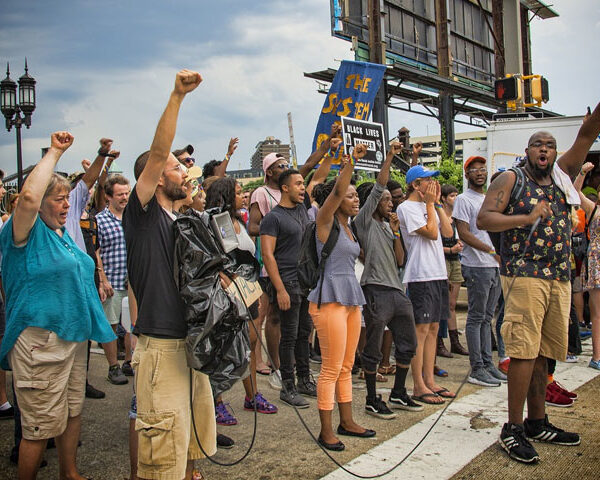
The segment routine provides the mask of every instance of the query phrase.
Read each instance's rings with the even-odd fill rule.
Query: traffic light
[[[521,82],[519,78],[510,76],[503,79],[496,80],[494,89],[495,91],[495,96],[496,100],[505,101],[521,101],[522,95]]]
[[[547,102],[549,99],[549,87],[547,79],[541,76],[531,79],[531,93],[533,100],[540,103],[543,102]]]

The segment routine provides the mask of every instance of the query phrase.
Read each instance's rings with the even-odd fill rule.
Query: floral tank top
[[[542,220],[533,234],[529,242],[526,241],[530,231],[530,225],[505,231],[502,235],[500,257],[501,255],[501,275],[512,277],[531,277],[551,280],[570,281],[570,235],[571,229],[570,208],[566,201],[564,193],[553,183],[547,186],[539,185],[525,175],[525,184],[521,198],[510,202],[504,214],[510,215],[529,214],[540,201],[545,200],[550,204],[552,211],[550,216]],[[526,246],[528,246],[525,256],[521,258]]]

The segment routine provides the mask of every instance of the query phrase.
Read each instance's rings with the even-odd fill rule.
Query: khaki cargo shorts
[[[568,328],[571,300],[571,284],[567,281],[548,280],[528,277],[514,277],[514,285],[507,296],[508,289],[513,281],[513,277],[501,276],[502,287],[505,298],[505,313],[501,331],[505,346],[507,356],[519,359],[532,359],[542,356],[564,362],[567,353],[568,339]]]
[[[80,415],[82,411],[85,393],[87,354],[87,342],[68,342],[58,337],[56,333],[37,327],[27,327],[20,335],[8,355],[8,360],[13,372],[13,380],[18,402],[21,412],[21,421],[24,438],[28,440],[41,440],[60,436],[66,429],[68,418]]]
[[[459,260],[449,260],[445,260],[447,270],[448,278],[449,283],[457,284],[461,284],[465,281],[462,275],[462,268]]]
[[[138,433],[138,477],[146,479],[165,479],[182,480],[185,476],[187,461],[204,457],[198,445],[192,425],[190,398],[190,370],[187,365],[185,350],[185,340],[153,338],[141,335],[136,346],[131,365],[135,371],[135,381],[137,400],[137,416],[135,428]],[[192,370],[192,378],[194,418],[197,433],[203,449],[210,457],[216,453],[216,426],[213,396],[208,376]]]

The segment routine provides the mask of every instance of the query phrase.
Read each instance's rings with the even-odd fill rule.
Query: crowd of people
[[[199,478],[193,461],[233,445],[235,440],[217,432],[217,427],[238,424],[225,392],[215,391],[208,376],[187,366],[185,308],[174,273],[175,221],[182,215],[205,215],[225,211],[235,233],[237,261],[259,266],[260,297],[247,306],[250,320],[242,329],[249,342],[248,374],[244,379],[244,409],[272,415],[282,407],[311,408],[314,397],[321,426],[317,442],[328,451],[345,450],[341,436],[374,437],[375,429],[354,422],[352,374],[366,381],[365,413],[384,420],[450,401],[457,396],[442,381],[449,373],[438,365],[438,356],[469,355],[468,383],[492,388],[508,382],[508,419],[498,440],[511,458],[528,464],[540,459],[529,440],[568,445],[580,444],[579,434],[561,430],[549,422],[544,405],[571,407],[576,396],[553,379],[556,361],[577,361],[586,320],[591,317],[593,353],[589,366],[600,370],[600,214],[583,180],[596,167],[583,161],[600,130],[600,105],[587,116],[572,147],[557,159],[557,142],[549,132],[538,132],[529,139],[522,164],[495,176],[489,186],[487,158],[476,156],[464,160],[465,191],[437,182],[440,172],[419,165],[420,144],[413,145],[413,160],[402,184],[391,178],[392,161],[404,146],[393,140],[376,178],[355,185],[355,162],[366,154],[367,146],[360,143],[341,155],[341,128],[337,124],[299,170],[291,168],[283,154],[271,153],[263,157],[264,184],[248,193],[226,171],[239,140],[231,137],[224,159],[197,166],[192,145],[172,151],[180,105],[203,81],[198,72],[180,71],[149,150],[139,155],[134,165],[135,186],[121,174],[108,174],[112,161],[120,155],[109,138],[102,138],[94,162],[82,161],[84,171],[66,178],[53,171],[75,138],[68,132],[54,132],[48,152],[28,176],[20,193],[10,197],[0,236],[7,322],[2,308],[1,367],[12,370],[14,406],[7,400],[5,372],[0,377],[0,417],[15,417],[16,443],[13,453],[20,479],[35,479],[48,441],[56,442],[61,478],[78,478],[76,457],[84,398],[103,398],[106,394],[86,381],[91,341],[100,343],[108,364],[107,381],[124,386],[132,376],[135,386],[129,413],[130,478]],[[320,261],[316,285],[308,289],[299,276],[299,262],[308,230]],[[461,286],[466,284],[468,307],[463,344],[456,317],[456,305]],[[280,402],[258,388],[256,374],[266,375]],[[385,382],[393,375],[393,385],[387,399],[377,393],[377,382]],[[339,408],[339,426],[333,427],[333,409]],[[124,358],[119,364],[119,336],[123,340]],[[586,317],[584,292],[589,295],[590,315]],[[233,279],[220,275],[223,289]],[[321,367],[316,381],[310,364]],[[339,158],[339,174],[331,166]],[[450,336],[450,351],[443,342]]]

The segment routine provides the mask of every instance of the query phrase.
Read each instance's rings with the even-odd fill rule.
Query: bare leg
[[[459,295],[460,289],[460,284],[456,283],[450,283],[449,288],[449,308],[448,329],[451,330],[457,330],[456,309],[457,300]]]
[[[124,340],[125,346],[125,357],[124,361],[127,361],[131,362],[132,358],[131,333],[126,333],[125,336]]]
[[[256,331],[260,332],[258,324],[260,323],[258,318],[252,321],[254,327],[249,324],[249,329],[250,347],[251,351],[250,356],[250,375],[243,380],[243,384],[247,398],[253,399],[256,391],[257,385],[256,373],[257,367],[256,347],[258,342]]]
[[[600,360],[600,289],[594,289],[590,291],[590,314],[592,326],[592,358],[596,361]]]
[[[534,420],[543,419],[545,415],[545,398],[547,382],[547,358],[539,356],[535,360],[531,380],[527,394],[527,404],[528,408],[527,419]]]
[[[319,415],[321,426],[320,436],[325,443],[333,444],[338,442],[339,440],[335,435],[332,426],[332,410],[323,410],[319,409]]]
[[[138,435],[135,429],[135,419],[130,419],[129,424],[129,447],[130,469],[130,480],[138,480],[137,473],[137,463],[138,441]]]
[[[345,429],[349,431],[358,433],[362,433],[366,431],[366,429],[355,422],[352,415],[352,402],[347,402],[343,403],[338,403],[338,406],[340,414],[340,423]]]
[[[183,480],[191,480],[192,478],[193,471],[194,467],[194,461],[192,460],[188,460],[187,463],[186,468],[186,472],[185,476]]]
[[[19,452],[18,475],[18,480],[32,480],[36,479],[38,469],[46,449],[47,440],[28,440],[23,438],[20,443]]]
[[[386,330],[384,333],[381,350],[383,356],[380,365],[382,367],[389,367],[390,363],[389,361],[391,352],[392,342],[392,335],[390,330]]]
[[[523,424],[523,409],[530,387],[534,366],[536,359],[519,359],[510,357],[511,359],[508,370],[508,419],[510,423]],[[544,393],[546,385],[546,378],[544,378]]]
[[[258,331],[258,335],[262,335],[262,330],[265,320],[268,307],[268,298],[266,294],[262,294],[259,300],[259,315],[255,322]],[[262,346],[260,342],[258,342],[255,348],[256,368],[258,370],[264,370],[268,367],[263,358],[262,351]]]
[[[578,293],[572,292],[572,299],[575,309],[577,320],[581,324],[584,320],[584,301],[583,292],[576,292]]]
[[[413,394],[418,396],[426,394],[432,394],[433,392],[427,387],[423,378],[423,369],[424,362],[423,358],[425,349],[425,343],[430,328],[430,324],[416,324],[417,346],[416,354],[411,361],[411,368],[414,385],[413,390]],[[432,397],[428,400],[438,403],[443,403],[443,398],[436,399]],[[437,345],[437,339],[434,347]]]
[[[6,373],[4,370],[0,370],[0,405],[2,405],[8,401],[6,387]],[[1,342],[1,337],[0,339],[0,344]]]
[[[59,478],[62,480],[86,480],[77,472],[76,462],[77,448],[80,434],[81,422],[81,415],[68,418],[67,426],[63,434],[55,438],[59,460]]]

